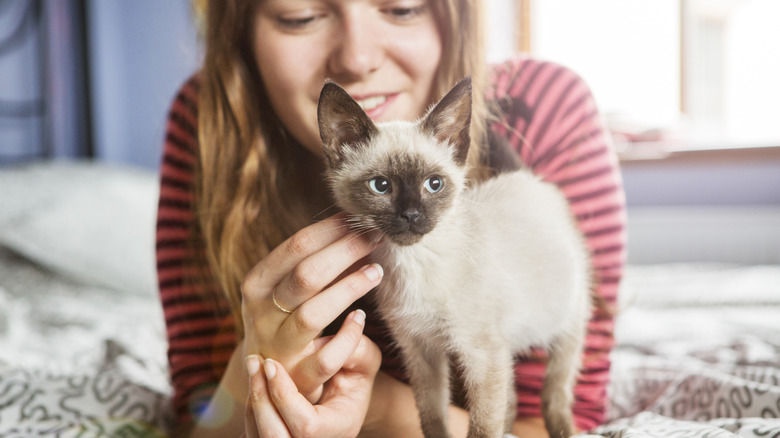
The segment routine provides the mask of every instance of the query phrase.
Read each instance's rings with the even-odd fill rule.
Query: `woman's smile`
[[[391,107],[398,93],[393,93],[389,94],[380,94],[366,97],[356,96],[352,96],[372,120],[378,121],[387,110]]]

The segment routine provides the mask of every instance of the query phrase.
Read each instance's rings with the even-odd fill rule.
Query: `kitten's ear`
[[[455,149],[455,159],[461,165],[465,165],[470,143],[470,128],[472,108],[472,87],[471,78],[467,77],[459,82],[431,109],[422,122],[422,127],[440,141],[452,145]]]
[[[377,131],[376,126],[353,98],[343,89],[335,83],[327,82],[321,91],[318,106],[318,123],[325,156],[331,166],[337,165],[343,157],[344,148],[352,148],[365,145],[368,141]]]

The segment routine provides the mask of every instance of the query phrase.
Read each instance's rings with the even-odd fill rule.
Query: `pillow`
[[[96,162],[45,161],[19,167],[0,169],[0,243],[45,267],[83,282],[139,294],[154,294],[157,290],[154,258],[155,226],[158,191],[158,180],[154,171]]]

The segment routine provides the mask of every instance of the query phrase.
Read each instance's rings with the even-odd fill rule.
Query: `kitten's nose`
[[[420,212],[416,209],[415,208],[411,208],[401,213],[401,217],[402,217],[407,220],[410,224],[416,222],[420,216]]]

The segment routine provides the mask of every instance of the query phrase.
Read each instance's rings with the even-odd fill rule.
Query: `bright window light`
[[[669,149],[714,148],[780,146],[780,27],[776,24],[780,13],[780,0],[490,0],[491,58],[498,59],[517,47],[518,32],[529,32],[530,52],[534,57],[554,61],[569,67],[581,75],[590,86],[600,108],[618,143],[659,142]],[[530,13],[525,30],[515,11],[524,6]],[[506,17],[515,17],[508,25]],[[509,39],[516,45],[506,45]]]

